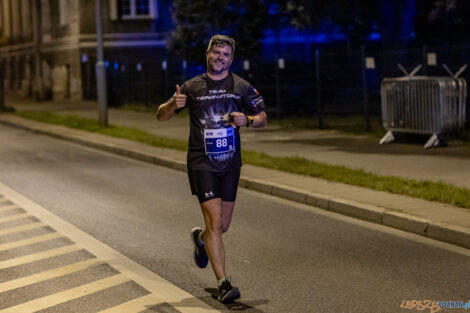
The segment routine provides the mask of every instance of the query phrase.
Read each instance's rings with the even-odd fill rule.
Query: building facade
[[[6,92],[35,97],[39,99],[58,99],[62,98],[79,99],[91,99],[96,97],[95,65],[96,59],[96,45],[95,0],[0,0],[0,56],[3,70],[4,88]],[[142,64],[146,59],[161,58],[166,54],[165,38],[171,24],[171,15],[169,2],[164,0],[101,0],[106,64]],[[125,66],[116,65],[121,70],[126,70]]]

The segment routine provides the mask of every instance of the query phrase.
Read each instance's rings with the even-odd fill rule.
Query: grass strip
[[[292,173],[310,176],[326,180],[369,188],[375,190],[386,191],[396,194],[404,195],[427,200],[445,203],[464,208],[470,208],[470,190],[441,183],[400,178],[392,176],[385,176],[369,173],[362,170],[351,169],[341,166],[328,165],[298,157],[277,157],[257,152],[244,150],[242,154],[244,163],[257,166],[279,170]],[[137,129],[112,125],[102,128],[96,120],[71,116],[64,116],[48,112],[26,111],[15,113],[21,117],[51,124],[56,124],[74,128],[132,140],[155,146],[187,151],[187,141],[156,136]]]
[[[108,127],[102,127],[96,120],[72,116],[61,115],[43,111],[24,111],[15,113],[17,116],[50,124],[54,124],[101,134],[128,139],[155,146],[168,148],[185,151],[187,150],[187,141],[162,137],[154,135],[138,129],[113,125],[109,125]]]
[[[13,107],[5,106],[0,106],[0,113],[10,113],[15,112],[15,109]]]
[[[313,161],[300,157],[275,157],[262,153],[250,151],[242,151],[244,163],[257,166],[279,170],[296,174],[306,175],[330,181],[359,186],[381,191],[387,191],[396,194],[409,196],[417,198],[449,204],[459,207],[466,208],[470,208],[470,190],[449,185],[444,183],[407,179],[391,176],[384,176],[366,172],[362,170],[351,169],[341,166],[330,165]]]

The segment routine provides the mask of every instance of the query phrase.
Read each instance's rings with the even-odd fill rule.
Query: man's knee
[[[212,218],[206,227],[207,228],[209,232],[214,233],[220,234],[224,232],[224,226],[221,218]]]
[[[222,224],[222,233],[226,233],[228,231],[230,224],[230,222],[225,222],[223,223]]]

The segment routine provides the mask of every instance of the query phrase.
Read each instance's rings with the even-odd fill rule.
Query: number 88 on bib
[[[204,129],[204,137],[206,154],[225,153],[234,151],[234,141],[235,132],[233,127],[226,127],[228,128],[214,129]]]

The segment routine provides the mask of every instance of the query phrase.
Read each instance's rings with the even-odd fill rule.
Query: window
[[[153,19],[157,18],[157,0],[111,0],[110,5],[111,19],[116,20],[118,16],[122,19]]]
[[[135,9],[136,15],[149,15],[149,0],[136,0],[135,3]]]

